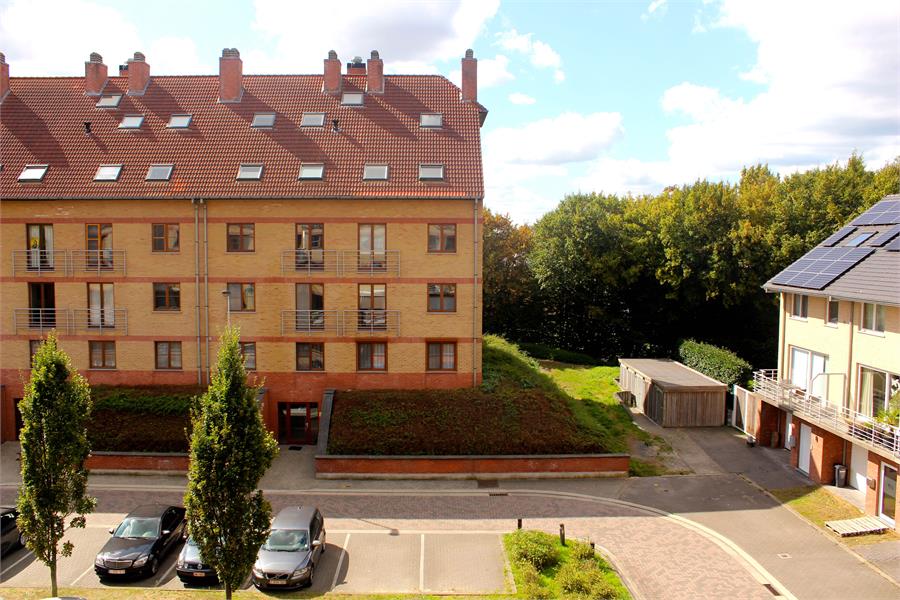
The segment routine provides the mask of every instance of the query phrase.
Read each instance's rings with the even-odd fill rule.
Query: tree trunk
[[[230,583],[226,581],[225,586],[225,596],[226,600],[231,600],[232,598],[232,591]]]
[[[50,562],[49,569],[50,567],[51,589],[51,597],[56,597],[58,596],[56,560],[55,559]]]

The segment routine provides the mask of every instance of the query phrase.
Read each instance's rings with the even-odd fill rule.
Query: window
[[[29,340],[29,366],[33,365],[33,361],[35,356],[43,341],[41,338],[37,340]]]
[[[444,164],[419,164],[419,180],[444,180]]]
[[[251,223],[243,223],[239,224],[227,224],[227,252],[250,252],[254,251],[255,226]]]
[[[343,92],[341,101],[342,105],[357,106],[363,105],[364,99],[364,94],[360,92]]]
[[[85,231],[86,267],[94,269],[98,269],[111,270],[114,265],[114,260],[112,252],[112,224],[108,223],[90,223],[85,225]]]
[[[156,369],[182,369],[182,349],[181,342],[175,341],[162,341],[160,342],[155,342],[155,365]]]
[[[386,237],[386,224],[360,224],[358,228],[358,243],[359,253],[357,269],[361,272],[387,271]]]
[[[295,331],[320,331],[325,329],[324,296],[324,284],[318,283],[302,283],[296,285],[296,310]]]
[[[791,346],[790,356],[790,378],[791,384],[802,390],[809,391],[812,395],[825,400],[828,388],[826,372],[828,360],[827,356],[801,348]]]
[[[359,342],[357,345],[357,367],[359,371],[387,371],[387,344],[383,342]]]
[[[118,127],[122,129],[139,129],[142,125],[144,121],[144,115],[140,114],[138,115],[125,115],[122,119]]]
[[[175,252],[179,251],[179,223],[167,223],[165,224],[152,224],[152,252]]]
[[[456,224],[428,224],[428,252],[436,253],[447,252],[456,252]]]
[[[91,369],[112,369],[116,368],[115,346],[115,342],[109,341],[89,341],[89,356]]]
[[[98,101],[95,106],[99,108],[117,108],[122,98],[122,94],[112,94],[108,95],[103,95]]]
[[[324,126],[325,113],[309,113],[305,112],[302,114],[300,126],[303,127],[320,127]]]
[[[303,180],[319,180],[323,179],[324,173],[324,164],[320,163],[305,163],[301,165],[298,179]]]
[[[442,114],[438,113],[424,113],[420,115],[420,127],[425,128],[438,128],[442,127]]]
[[[456,312],[456,284],[449,284],[431,283],[427,285],[428,293],[428,312]]]
[[[837,325],[839,321],[839,301],[832,299],[827,300],[826,321],[828,325]]]
[[[27,259],[27,269],[30,271],[53,271],[55,267],[54,242],[53,224],[26,224]]]
[[[365,165],[364,167],[363,180],[388,180],[388,165]]]
[[[252,283],[227,283],[229,307],[231,312],[248,312],[255,311],[255,285]]]
[[[260,180],[263,172],[263,164],[241,164],[236,179],[239,180]]]
[[[885,306],[883,305],[868,303],[863,303],[862,329],[867,331],[883,333],[885,330]]]
[[[26,165],[19,176],[18,181],[23,182],[41,182],[48,171],[48,165]]]
[[[274,126],[276,117],[276,113],[255,113],[251,125],[252,128],[270,128]]]
[[[154,310],[160,311],[180,310],[180,284],[176,283],[153,283],[153,302]]]
[[[245,370],[256,370],[256,342],[240,342],[240,351],[244,361]]]
[[[387,326],[386,299],[386,284],[358,284],[358,319],[357,328],[360,330],[385,330]]]
[[[865,232],[859,234],[852,238],[844,246],[851,247],[856,247],[860,245],[874,235],[874,232]]]
[[[166,128],[179,129],[184,129],[189,127],[192,121],[192,114],[174,114],[171,115]]]
[[[888,409],[890,398],[900,391],[900,375],[860,366],[859,403],[858,412],[870,417],[877,417],[879,413]]]
[[[320,343],[296,343],[296,370],[301,371],[320,371],[324,370],[324,344]]]
[[[297,223],[295,237],[295,269],[300,270],[323,270],[325,265],[324,246],[324,224]]]
[[[800,318],[804,319],[808,317],[808,295],[794,294],[792,300],[791,316],[795,318]]]
[[[155,165],[150,165],[146,177],[146,181],[166,181],[170,180],[174,165],[170,164],[159,164]]]
[[[107,327],[115,327],[114,283],[87,283],[88,303],[88,326],[100,328]]]
[[[99,166],[95,174],[94,181],[117,181],[122,169],[122,164],[112,164],[110,165],[103,165]]]
[[[455,371],[457,360],[457,344],[454,342],[427,342],[427,370],[432,371]]]

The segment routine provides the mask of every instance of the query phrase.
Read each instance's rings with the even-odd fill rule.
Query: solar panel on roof
[[[771,280],[773,284],[820,290],[845,273],[874,251],[874,248],[841,247],[833,248],[817,247],[777,275]]]
[[[900,224],[891,227],[877,236],[868,243],[869,246],[878,247],[884,246],[900,233]]]
[[[900,251],[900,238],[896,238],[898,239],[894,239],[891,243],[886,246],[886,250],[896,252]]]
[[[823,241],[821,245],[825,247],[829,247],[833,246],[849,235],[856,230],[856,227],[850,226],[844,226],[836,232]]]
[[[900,224],[900,200],[882,200],[851,222],[851,225],[885,225]]]

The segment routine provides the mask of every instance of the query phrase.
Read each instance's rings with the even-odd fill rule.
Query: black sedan
[[[2,537],[0,537],[0,555],[5,554],[24,546],[24,538],[17,526],[16,520],[19,512],[13,507],[0,507],[0,525],[2,525]]]
[[[185,509],[181,507],[156,504],[141,506],[134,510],[115,528],[110,530],[112,536],[99,552],[95,560],[95,571],[101,579],[123,576],[148,576],[156,574],[165,555],[175,547],[182,538],[185,528]]]

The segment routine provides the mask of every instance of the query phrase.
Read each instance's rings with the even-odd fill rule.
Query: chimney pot
[[[0,52],[0,103],[6,97],[10,89],[9,66],[6,62],[4,53]]]
[[[470,49],[466,49],[465,56],[461,61],[462,83],[462,100],[465,102],[473,102],[477,101],[477,59],[474,58],[474,52]]]
[[[337,59],[338,57],[336,51],[332,50],[331,49],[328,53],[328,59]]]
[[[239,51],[235,48],[224,48],[219,61],[219,101],[225,103],[231,103],[240,102],[243,90],[242,85],[242,62]]]
[[[99,53],[93,52],[90,55],[90,62],[95,63],[100,63],[104,62],[102,57]]]
[[[128,79],[128,95],[135,96],[144,94],[149,84],[150,76],[150,65],[146,63],[144,54],[140,52],[135,52],[133,59],[129,59],[126,64],[126,68]]]
[[[384,92],[384,85],[383,62],[380,58],[379,54],[377,50],[371,51],[371,57],[367,62],[367,92],[380,94]]]
[[[380,58],[379,53],[377,50],[372,50],[371,53],[370,58],[373,59],[378,59]]]
[[[341,64],[335,51],[331,50],[328,54],[328,58],[324,60],[324,69],[323,92],[330,94],[340,94],[342,85],[341,68]]]
[[[146,58],[144,54],[140,52],[135,52],[132,61],[135,62],[145,62]]]
[[[366,75],[366,66],[363,62],[361,57],[357,56],[352,59],[352,61],[347,64],[347,75]]]
[[[128,75],[128,64],[126,63],[124,64],[120,64],[118,68],[119,68],[119,76],[123,77]]]
[[[103,62],[102,56],[99,53],[91,52],[89,61],[85,63],[85,93],[88,95],[100,95],[108,78],[108,71],[107,67]]]

